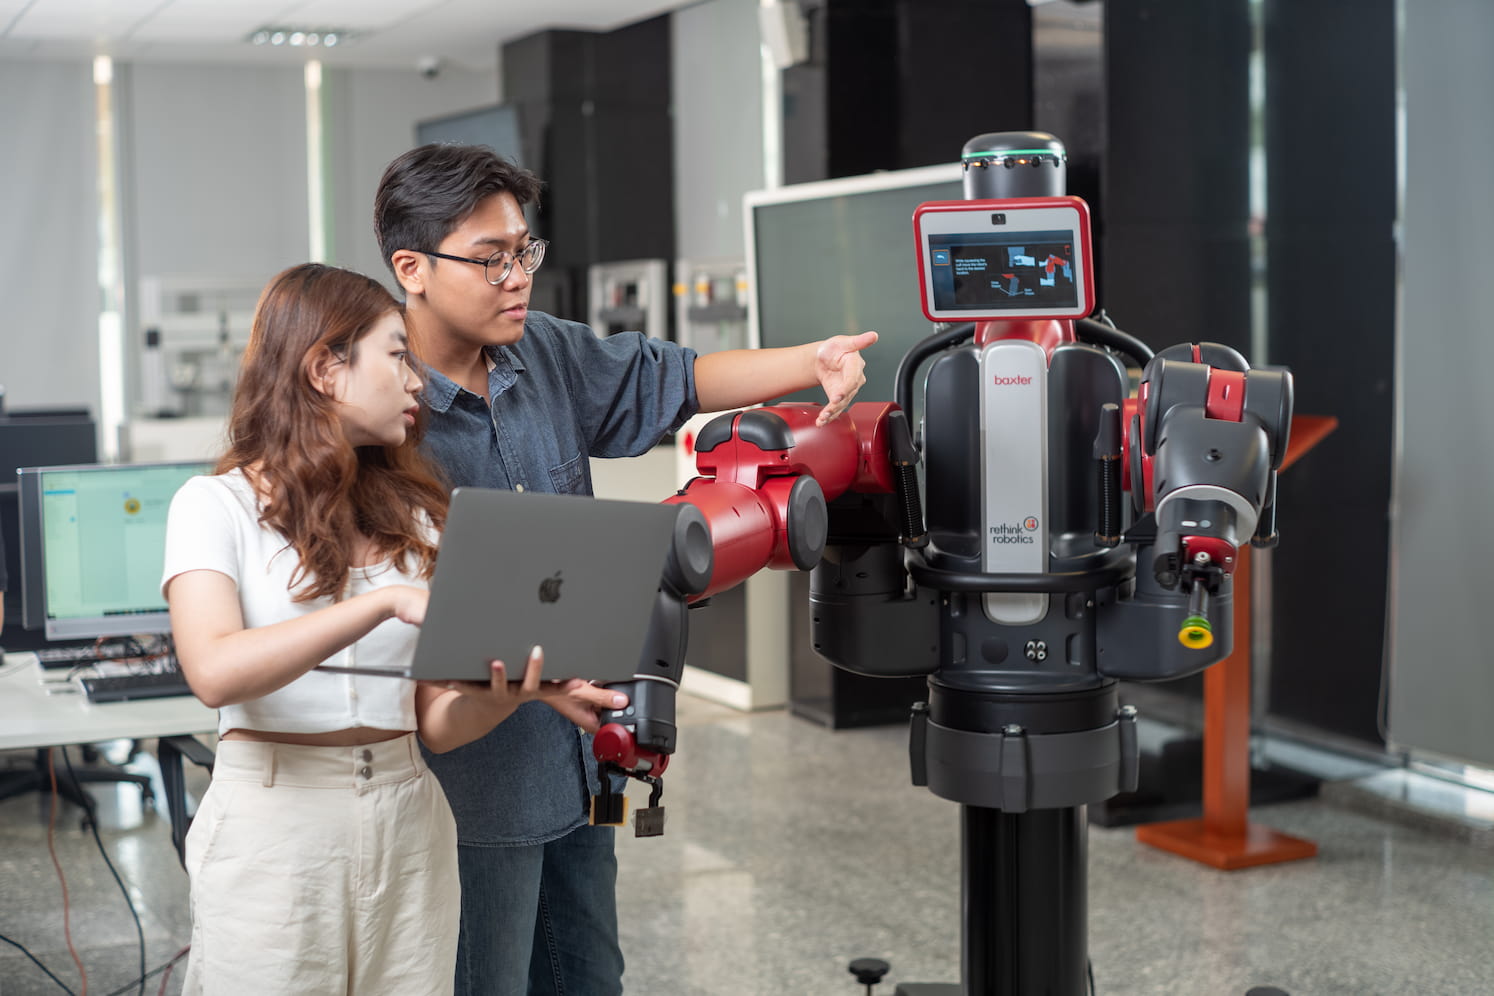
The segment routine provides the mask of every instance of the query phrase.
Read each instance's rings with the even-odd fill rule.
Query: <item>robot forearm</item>
[[[888,403],[862,403],[823,427],[815,424],[821,405],[789,404],[724,415],[709,423],[696,439],[697,465],[702,474],[665,502],[684,506],[652,620],[649,642],[633,681],[616,686],[631,699],[627,709],[604,713],[592,750],[603,766],[604,791],[595,804],[599,822],[617,822],[621,817],[621,796],[607,783],[609,773],[624,773],[649,782],[659,791],[658,779],[675,747],[675,695],[683,668],[688,630],[686,605],[732,587],[766,567],[808,570],[822,559],[830,527],[828,503],[852,489],[874,494],[894,492],[897,479],[890,453],[910,449],[900,411]]]
[[[1259,546],[1275,544],[1275,474],[1285,454],[1293,402],[1291,375],[1281,370],[1251,369],[1238,353],[1216,344],[1191,344],[1166,349],[1147,366],[1134,409],[1131,438],[1132,489],[1138,513],[1150,512],[1150,559],[1144,562],[1160,589],[1182,591],[1189,607],[1178,636],[1184,646],[1207,647],[1213,642],[1209,606],[1237,565],[1240,549],[1248,541]]]

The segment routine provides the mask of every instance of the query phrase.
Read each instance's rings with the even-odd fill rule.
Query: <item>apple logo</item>
[[[540,601],[544,603],[554,603],[560,599],[562,579],[561,572],[557,571],[553,576],[544,580],[540,583],[538,592]]]

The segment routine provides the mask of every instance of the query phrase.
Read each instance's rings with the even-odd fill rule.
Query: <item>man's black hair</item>
[[[449,144],[427,144],[402,154],[387,166],[376,191],[374,214],[375,232],[384,261],[393,271],[392,256],[397,250],[432,251],[488,196],[505,192],[512,194],[521,207],[537,200],[541,185],[537,176],[485,146]]]

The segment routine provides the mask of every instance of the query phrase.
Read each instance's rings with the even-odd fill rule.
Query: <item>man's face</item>
[[[421,301],[412,303],[412,314],[418,318],[421,333],[451,344],[457,342],[476,346],[512,344],[522,337],[533,279],[516,263],[499,285],[488,284],[484,267],[474,263],[420,257],[424,268]],[[445,254],[483,260],[500,251],[517,254],[531,239],[522,209],[513,195],[505,192],[489,196],[434,249]]]

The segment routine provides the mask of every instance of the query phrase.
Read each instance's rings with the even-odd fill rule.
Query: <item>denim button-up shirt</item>
[[[693,350],[628,331],[600,339],[588,326],[530,311],[521,340],[513,345],[488,348],[490,405],[433,369],[422,372],[430,418],[423,446],[452,487],[469,486],[573,494],[592,494],[589,457],[639,456],[697,411]],[[596,768],[589,737],[545,704],[526,703],[484,738],[444,754],[425,754],[447,794],[462,843],[497,846],[546,842],[585,824],[589,795],[596,787]]]

